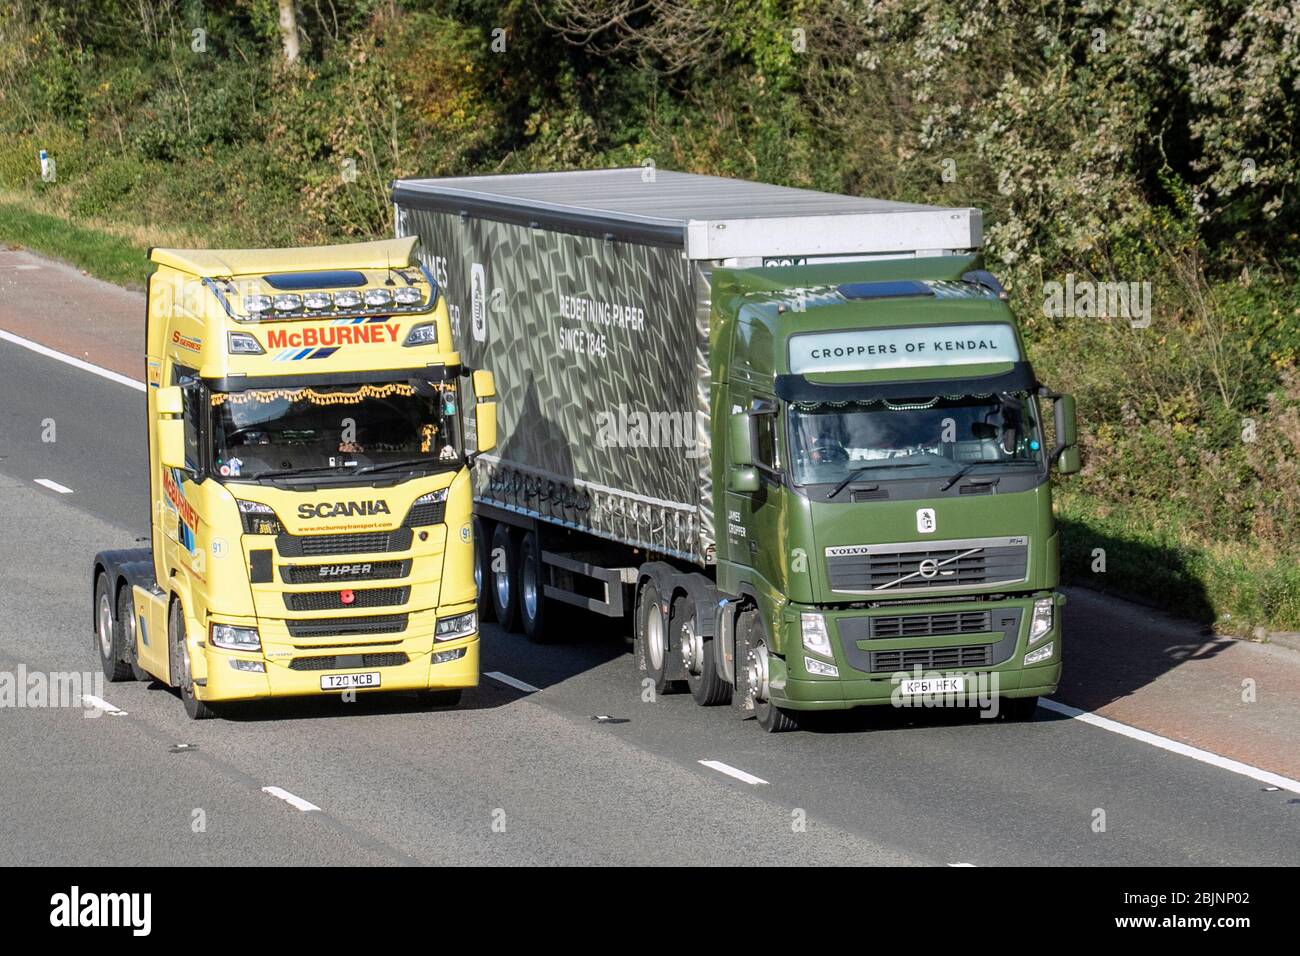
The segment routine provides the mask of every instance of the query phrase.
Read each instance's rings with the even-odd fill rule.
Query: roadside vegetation
[[[102,277],[138,287],[146,272],[138,258],[150,244],[284,245],[392,234],[386,186],[393,177],[645,164],[897,199],[983,208],[990,268],[1008,284],[1043,382],[1078,395],[1085,469],[1061,483],[1065,574],[1077,582],[1140,596],[1234,632],[1300,628],[1300,285],[1298,112],[1300,108],[1300,11],[1282,0],[1138,0],[1132,4],[827,0],[515,0],[496,6],[461,0],[298,0],[285,30],[279,0],[4,0],[0,15],[0,239],[60,256]],[[1048,316],[1046,288],[1071,277],[1077,283],[1149,283],[1149,323],[1119,317]],[[38,150],[55,159],[54,181],[41,180]]]

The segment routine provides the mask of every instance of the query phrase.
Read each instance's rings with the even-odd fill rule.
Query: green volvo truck
[[[481,612],[541,643],[564,637],[546,613],[558,601],[630,621],[642,683],[662,693],[688,689],[701,705],[731,704],[769,731],[791,730],[806,711],[973,702],[976,691],[1013,717],[1032,715],[1038,696],[1055,691],[1061,672],[1059,553],[1049,474],[1078,469],[1073,400],[1039,384],[999,282],[982,268],[980,211],[899,203],[636,167],[627,169],[396,181],[393,190],[398,235],[419,234],[421,254],[449,297],[453,335],[468,366],[493,371],[499,390],[499,447],[478,459],[473,484]]]

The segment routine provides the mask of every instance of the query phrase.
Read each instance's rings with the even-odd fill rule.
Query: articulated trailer
[[[177,688],[188,716],[204,719],[230,701],[353,692],[414,691],[432,703],[451,704],[479,679],[477,601],[472,540],[470,466],[496,440],[492,373],[468,371],[453,347],[445,292],[414,257],[414,238],[299,249],[207,250],[152,249],[147,310],[147,422],[151,532],[150,547],[100,552],[92,564],[94,642],[108,680],[155,678]]]
[[[1061,665],[1057,534],[1051,504],[1050,469],[1078,469],[1073,401],[1038,384],[999,282],[980,266],[980,211],[904,204],[666,171],[612,170],[397,181],[393,190],[398,235],[419,235],[423,261],[449,292],[453,333],[468,365],[493,371],[502,382],[499,447],[474,469],[481,611],[541,642],[558,635],[546,625],[548,602],[563,602],[617,617],[630,610],[638,667],[660,692],[689,688],[701,705],[731,703],[770,732],[793,728],[801,712],[979,693],[999,697],[1004,712],[1025,717],[1058,683]],[[1047,450],[1039,403],[1052,405],[1056,446]]]

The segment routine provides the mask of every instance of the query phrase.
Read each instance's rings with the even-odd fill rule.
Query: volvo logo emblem
[[[938,573],[938,562],[932,558],[928,558],[921,561],[918,568],[918,572],[922,578],[929,580],[934,578]]]

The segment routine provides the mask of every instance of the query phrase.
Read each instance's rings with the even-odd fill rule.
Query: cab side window
[[[761,464],[773,469],[779,469],[776,450],[776,415],[757,415],[754,420],[755,428],[755,455],[757,463]]]
[[[197,388],[184,389],[183,411],[185,443],[185,466],[197,473],[200,467],[200,392]],[[178,365],[172,365],[171,385],[179,385],[187,379],[197,379],[197,371]]]

